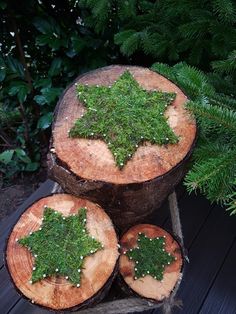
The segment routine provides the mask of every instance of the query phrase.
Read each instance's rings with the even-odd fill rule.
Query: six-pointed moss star
[[[80,208],[77,215],[75,214],[65,217],[60,213],[50,208],[46,207],[45,208],[42,220],[42,226],[36,231],[23,238],[18,240],[19,243],[29,249],[33,255],[35,260],[33,268],[32,277],[30,282],[33,283],[50,276],[57,275],[63,276],[70,281],[73,285],[80,286],[80,279],[83,268],[83,264],[85,257],[93,254],[98,250],[102,248],[102,244],[92,237],[89,234],[86,228],[86,208]]]
[[[176,258],[166,251],[165,246],[165,237],[149,238],[144,233],[139,233],[138,240],[138,246],[130,250],[125,253],[130,260],[134,261],[135,265],[134,269],[135,273],[134,280],[144,276],[149,275],[156,279],[160,281],[163,279],[164,269],[165,271],[165,266],[170,265]]]
[[[136,151],[139,145],[145,141],[148,141],[154,144],[159,144],[178,143],[178,138],[168,124],[164,113],[167,108],[173,101],[175,97],[175,93],[168,93],[155,90],[144,90],[133,77],[129,71],[125,71],[112,86],[85,85],[77,84],[77,94],[79,99],[85,106],[87,110],[83,117],[79,118],[75,123],[69,133],[69,137],[76,137],[96,139],[101,139],[105,141],[112,153],[116,162],[117,166],[121,169]]]

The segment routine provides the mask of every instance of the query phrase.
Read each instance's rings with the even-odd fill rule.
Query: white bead
[[[60,270],[57,268],[54,270],[57,272]]]
[[[17,237],[15,241],[16,241],[17,243],[18,239]]]
[[[120,248],[121,247],[120,244],[117,244],[117,247]]]
[[[34,303],[36,301],[32,300],[31,299],[31,303]]]
[[[147,275],[148,274],[151,272],[147,271]]]
[[[81,261],[83,258],[83,256],[80,256]]]
[[[63,217],[63,220],[65,220],[65,217]]]
[[[41,226],[39,229],[40,230],[42,230]]]
[[[36,259],[38,255],[36,254],[34,256]]]
[[[78,269],[79,274],[81,271],[81,269]]]
[[[82,221],[86,222],[88,220],[86,218]]]
[[[75,86],[79,85],[77,84],[79,83],[75,83]]]
[[[137,264],[140,262],[136,261],[136,265]]]
[[[46,276],[46,274],[43,274],[44,279]]]
[[[47,208],[47,205],[44,205],[44,208]]]
[[[33,270],[36,270],[36,267],[33,267]]]
[[[90,250],[91,255],[93,253],[95,252],[92,250]]]
[[[65,276],[65,279],[68,279],[68,276]]]
[[[78,287],[80,287],[80,284],[75,285]]]
[[[29,280],[29,283],[32,284],[32,280]]]

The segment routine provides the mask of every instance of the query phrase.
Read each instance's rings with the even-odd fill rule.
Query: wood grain
[[[66,90],[59,101],[56,109],[51,142],[51,149],[48,155],[49,176],[56,181],[69,193],[86,198],[100,204],[108,213],[116,226],[122,230],[137,223],[143,223],[155,209],[159,208],[166,198],[185,175],[187,167],[187,162],[191,155],[196,138],[196,122],[189,112],[184,108],[187,98],[177,86],[162,76],[146,68],[131,66],[110,66],[90,72],[78,77]],[[132,159],[120,171],[116,165],[114,159],[105,142],[102,141],[68,137],[68,132],[75,122],[86,110],[82,103],[78,101],[75,91],[75,83],[95,85],[111,85],[127,68],[142,87],[148,90],[157,89],[163,91],[178,93],[175,100],[168,108],[165,113],[171,127],[180,138],[178,144],[161,145],[152,145],[146,142],[138,148]]]
[[[173,237],[167,232],[161,228],[153,225],[145,224],[141,224],[133,227],[126,232],[121,239],[121,254],[119,262],[119,270],[125,282],[132,291],[143,297],[151,299],[158,301],[161,301],[165,298],[169,297],[176,284],[182,277],[181,273],[183,262],[181,249],[179,245]],[[154,279],[152,276],[148,275],[142,278],[134,279],[134,271],[135,263],[128,258],[125,254],[126,251],[132,248],[134,248],[138,245],[137,241],[139,232],[143,233],[150,238],[154,238],[158,237],[165,236],[166,245],[165,248],[167,252],[172,254],[177,259],[172,263],[164,268],[165,269],[162,282]]]
[[[97,205],[85,200],[66,194],[58,194],[44,198],[38,201],[25,211],[15,226],[9,238],[7,246],[6,255],[7,265],[13,281],[18,289],[28,298],[39,304],[52,309],[63,309],[72,307],[83,304],[96,296],[101,296],[101,291],[109,281],[112,276],[119,255],[117,245],[117,238],[111,221],[105,212]],[[20,238],[38,229],[41,224],[41,219],[43,215],[44,204],[62,213],[66,216],[77,212],[80,207],[87,207],[87,228],[90,234],[100,241],[104,245],[103,249],[90,256],[85,259],[83,272],[81,278],[81,288],[75,287],[68,281],[62,277],[50,277],[33,284],[28,283],[32,275],[33,258],[30,252],[15,241]]]
[[[74,84],[68,89],[61,100],[53,130],[53,145],[57,157],[61,162],[66,164],[71,171],[77,176],[89,180],[94,180],[108,182],[116,184],[127,184],[147,181],[164,174],[170,170],[182,160],[190,150],[196,134],[196,126],[195,121],[184,107],[187,98],[181,90],[174,84],[162,76],[146,68],[137,67],[111,66],[112,67],[103,68],[95,72],[90,72],[78,79],[76,83],[94,85],[101,85],[110,86],[127,69],[131,72],[140,85],[147,90],[157,89],[162,91],[178,93],[176,98],[166,111],[165,115],[168,119],[169,125],[180,138],[179,144],[160,145],[152,145],[147,142],[138,148],[134,156],[121,171],[116,165],[113,157],[105,142],[98,140],[93,140],[77,138],[68,138],[68,132],[78,118],[85,113],[86,109],[77,99]]]

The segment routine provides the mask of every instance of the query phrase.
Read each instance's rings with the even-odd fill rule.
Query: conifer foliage
[[[235,1],[227,0],[195,0],[197,1],[187,0],[178,1],[172,0],[161,0],[157,1],[145,0],[120,0],[116,1],[104,0],[80,0],[78,3],[80,7],[89,9],[90,14],[84,21],[99,33],[114,33],[114,43],[119,45],[121,53],[127,56],[131,56],[136,53],[143,53],[154,58],[171,61],[185,60],[192,65],[209,65],[211,60],[226,58],[231,51],[236,48],[235,45],[236,31],[235,26],[236,20]]]
[[[185,184],[190,192],[198,189],[211,201],[215,201],[223,205],[227,205],[232,214],[236,213],[236,122],[236,100],[223,94],[219,94],[211,83],[207,75],[199,70],[184,63],[179,63],[172,67],[159,63],[155,63],[151,68],[172,80],[183,89],[190,99],[186,106],[196,115],[198,122],[200,131],[198,145],[194,154],[194,163],[191,170],[188,173],[185,179]],[[226,68],[228,73],[228,64],[226,59]]]

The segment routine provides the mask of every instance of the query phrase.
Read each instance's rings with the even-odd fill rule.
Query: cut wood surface
[[[123,236],[120,242],[121,246],[121,254],[119,262],[119,270],[122,277],[125,283],[132,292],[134,292],[140,296],[158,301],[161,301],[165,298],[169,297],[172,291],[176,285],[179,280],[181,280],[182,274],[181,274],[183,262],[182,253],[180,246],[174,238],[167,232],[161,228],[153,225],[145,224],[140,224],[142,225],[137,225],[128,230]],[[175,261],[169,265],[166,266],[164,271],[163,280],[159,281],[148,275],[142,278],[134,279],[134,269],[135,265],[134,261],[130,260],[125,254],[129,249],[137,247],[138,245],[137,241],[139,232],[144,233],[147,237],[152,238],[160,237],[165,236],[166,245],[165,246],[166,251],[175,257],[177,257]]]
[[[83,104],[79,102],[76,93],[74,84],[67,90],[61,100],[53,129],[53,145],[57,158],[63,163],[76,175],[81,178],[89,180],[95,180],[119,184],[124,184],[142,182],[155,178],[166,173],[179,163],[184,158],[191,148],[196,135],[196,126],[195,121],[184,107],[187,98],[181,90],[174,84],[162,76],[146,68],[137,67],[111,66],[92,72],[87,73],[76,81],[81,84],[98,85],[110,86],[127,69],[131,72],[140,85],[147,90],[157,89],[162,91],[178,93],[173,103],[166,110],[165,115],[168,119],[169,125],[180,138],[179,144],[160,145],[152,145],[147,142],[138,148],[132,159],[129,160],[121,172],[116,165],[112,154],[103,140],[93,140],[77,138],[69,138],[68,132],[74,124],[76,120],[82,116],[86,110]]]
[[[7,245],[6,258],[8,269],[14,283],[21,293],[34,302],[43,306],[56,310],[82,306],[91,304],[100,300],[104,295],[108,289],[114,276],[117,260],[119,255],[117,245],[117,237],[110,219],[100,206],[85,200],[66,194],[57,194],[39,200],[26,210],[12,230]],[[80,288],[75,287],[67,280],[60,276],[57,277],[53,276],[32,284],[28,283],[31,278],[34,259],[29,251],[24,247],[17,243],[16,239],[19,239],[27,235],[31,232],[38,230],[41,224],[41,219],[43,216],[44,204],[60,212],[65,216],[78,212],[79,207],[87,207],[87,223],[86,225],[88,232],[103,244],[104,248],[98,251],[94,254],[85,258],[84,267],[81,278],[81,284]]]
[[[177,86],[162,76],[146,68],[131,66],[123,66],[115,65],[96,70],[79,76],[65,91],[58,103],[55,114],[55,118],[52,130],[51,148],[48,157],[49,174],[51,178],[59,183],[65,191],[74,195],[81,196],[98,203],[108,212],[116,226],[123,230],[129,226],[139,223],[143,223],[148,216],[157,208],[161,206],[166,197],[170,194],[186,173],[187,163],[193,149],[196,137],[196,123],[193,117],[185,108],[187,98]],[[94,85],[111,85],[127,69],[131,72],[140,85],[147,90],[155,89],[168,92],[174,92],[178,95],[165,112],[169,125],[179,137],[178,144],[156,145],[146,142],[139,146],[133,157],[127,163],[121,171],[117,166],[112,154],[103,140],[76,138],[69,138],[68,132],[77,120],[85,113],[86,109],[76,96],[75,83]]]

